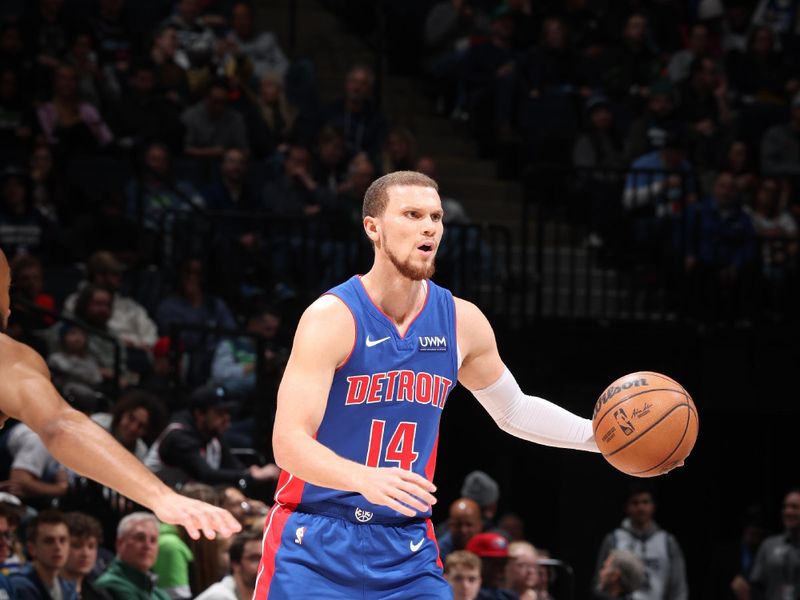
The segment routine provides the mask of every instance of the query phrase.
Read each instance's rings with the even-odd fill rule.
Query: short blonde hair
[[[465,550],[457,550],[447,555],[445,562],[445,572],[449,573],[452,569],[461,568],[473,569],[479,571],[481,570],[481,559],[473,553]]]
[[[508,554],[510,559],[518,558],[519,556],[528,552],[535,556],[539,556],[535,547],[530,543],[526,541],[514,541],[509,544],[508,549]]]
[[[365,194],[362,209],[362,218],[369,216],[374,217],[382,216],[389,201],[388,188],[395,186],[416,186],[432,188],[438,192],[438,186],[436,182],[426,175],[415,171],[397,171],[384,175],[377,179],[370,185]]]

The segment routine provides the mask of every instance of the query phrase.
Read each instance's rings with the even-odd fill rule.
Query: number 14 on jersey
[[[417,422],[400,422],[386,445],[385,455],[383,458],[384,462],[396,463],[401,469],[410,470],[418,458],[419,453],[414,450]],[[384,445],[386,422],[382,420],[374,419],[371,425],[369,445],[367,456],[366,465],[372,467],[380,466]]]

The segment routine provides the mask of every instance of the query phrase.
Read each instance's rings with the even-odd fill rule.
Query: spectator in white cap
[[[500,492],[499,485],[494,479],[484,472],[479,470],[475,470],[468,474],[464,480],[461,490],[462,497],[470,498],[476,501],[480,507],[484,523],[484,531],[488,531],[492,526],[497,513],[497,509]]]

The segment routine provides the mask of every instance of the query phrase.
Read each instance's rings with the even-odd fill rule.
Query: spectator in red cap
[[[483,584],[480,595],[478,596],[479,600],[512,600],[517,596],[505,588],[505,571],[509,558],[508,550],[509,542],[504,536],[495,532],[483,532],[472,537],[467,543],[465,549],[480,557],[482,566],[481,573]]]

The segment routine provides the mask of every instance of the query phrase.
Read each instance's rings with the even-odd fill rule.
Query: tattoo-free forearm
[[[154,502],[171,491],[136,458],[126,450],[104,430],[80,412],[70,408],[63,408],[41,431],[37,431],[51,454],[61,463],[81,475],[86,476],[118,491],[132,500],[144,506],[152,507]]]

